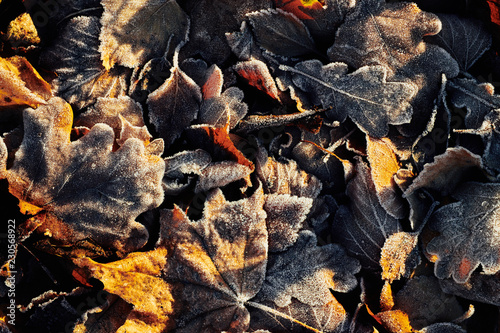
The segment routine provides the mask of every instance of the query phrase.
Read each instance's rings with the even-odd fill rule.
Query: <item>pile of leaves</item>
[[[1,238],[0,332],[299,332],[497,332],[500,323],[500,98],[493,84],[499,72],[498,41],[499,5],[497,1],[420,1],[416,3],[375,0],[143,0],[11,1],[0,3],[2,22],[0,40],[0,189],[3,195],[2,230],[7,236],[9,224],[15,224],[15,251],[8,252],[9,238]],[[7,308],[15,296],[16,311]]]

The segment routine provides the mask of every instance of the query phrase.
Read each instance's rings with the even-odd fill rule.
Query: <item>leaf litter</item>
[[[429,4],[374,0],[273,0],[251,1],[203,0],[79,1],[63,8],[56,3],[6,0],[8,19],[0,32],[0,127],[0,189],[8,198],[5,211],[16,219],[16,251],[12,254],[2,251],[1,309],[9,304],[8,288],[17,287],[16,309],[0,315],[1,332],[28,332],[38,324],[41,332],[69,331],[74,332],[494,332],[498,325],[500,258],[499,253],[500,105],[494,82],[484,82],[500,61],[494,31],[499,9],[488,0],[491,18],[482,16],[477,3],[469,11],[435,10]],[[40,24],[40,15],[50,8],[46,26]],[[44,277],[34,287],[35,267]]]

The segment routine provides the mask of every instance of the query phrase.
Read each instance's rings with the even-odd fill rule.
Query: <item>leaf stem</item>
[[[290,316],[265,305],[258,303],[250,301],[246,301],[245,304],[266,312],[270,313],[277,316],[281,317],[304,327],[314,332],[321,333],[323,333],[323,331],[314,328]]]

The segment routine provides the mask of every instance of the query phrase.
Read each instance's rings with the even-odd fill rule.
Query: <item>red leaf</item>
[[[323,9],[323,6],[321,2],[316,0],[275,0],[276,7],[288,12],[292,13],[300,19],[309,20],[313,19],[307,12],[316,10]]]

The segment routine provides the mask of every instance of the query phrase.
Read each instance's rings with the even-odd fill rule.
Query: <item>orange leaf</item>
[[[292,13],[300,19],[310,20],[314,19],[306,12],[313,10],[323,9],[323,6],[321,2],[317,0],[275,0],[276,7],[288,12]]]
[[[44,81],[38,73],[25,58],[17,56],[9,58],[0,58],[0,107],[4,106],[27,105],[35,107],[41,104],[46,104],[46,102],[51,96],[51,86],[45,81]]]

